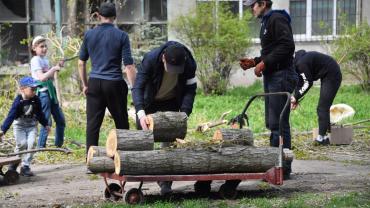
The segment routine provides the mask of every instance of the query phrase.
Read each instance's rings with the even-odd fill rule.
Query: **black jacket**
[[[305,50],[300,50],[295,53],[294,63],[294,67],[296,71],[299,75],[299,79],[294,95],[295,99],[298,100],[306,94],[313,84],[313,82],[319,79],[323,79],[327,77],[330,78],[335,78],[341,74],[339,65],[337,63],[332,57],[315,51],[306,52]]]
[[[159,47],[152,50],[145,55],[141,63],[137,68],[138,70],[135,83],[132,89],[133,99],[136,111],[144,110],[153,102],[162,82],[164,67],[162,56],[166,48],[170,45],[177,44],[183,46],[187,54],[185,65],[184,73],[180,74],[178,78],[178,83],[176,87],[176,96],[177,104],[180,108],[179,110],[189,115],[191,114],[197,86],[195,78],[196,63],[190,51],[183,45],[174,41],[168,41],[168,42]]]
[[[256,64],[263,60],[265,67],[264,74],[269,73],[280,70],[285,69],[292,65],[293,60],[293,56],[295,48],[292,31],[290,23],[291,19],[288,13],[284,10],[271,10],[266,14],[262,17],[260,34],[261,46],[261,56],[255,58]]]

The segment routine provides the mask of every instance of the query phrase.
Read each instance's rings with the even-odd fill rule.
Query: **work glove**
[[[256,65],[254,71],[254,72],[257,77],[261,77],[262,75],[263,70],[265,69],[265,65],[263,61],[262,61]]]
[[[248,58],[242,58],[238,61],[240,61],[239,63],[241,68],[244,70],[246,70],[256,66],[254,59]]]

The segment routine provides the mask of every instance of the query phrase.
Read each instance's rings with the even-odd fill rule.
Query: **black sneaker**
[[[325,139],[324,139],[321,141],[315,140],[314,143],[315,146],[321,146],[319,145],[326,146],[330,144],[330,140],[327,138]]]
[[[22,167],[21,168],[20,175],[27,177],[35,176],[34,175],[34,174],[29,167],[30,166],[24,166]]]

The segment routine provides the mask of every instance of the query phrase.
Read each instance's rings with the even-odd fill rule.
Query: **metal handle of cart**
[[[231,120],[233,121],[237,121],[239,124],[239,128],[242,128],[244,124],[243,119],[244,118],[248,118],[246,114],[246,112],[252,102],[258,97],[278,96],[283,96],[283,95],[287,96],[287,99],[282,111],[280,114],[279,119],[279,160],[278,167],[282,167],[283,165],[283,139],[282,135],[283,131],[282,120],[283,120],[283,116],[288,107],[290,103],[291,94],[288,92],[275,92],[271,93],[265,93],[257,94],[251,97],[246,104],[246,105],[241,114]]]

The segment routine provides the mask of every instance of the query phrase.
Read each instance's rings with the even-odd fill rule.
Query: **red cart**
[[[112,199],[117,201],[125,197],[125,202],[129,204],[141,204],[144,200],[144,195],[142,191],[142,186],[144,182],[173,181],[201,181],[224,180],[262,180],[274,185],[283,185],[283,170],[282,166],[283,162],[283,139],[281,135],[282,131],[282,126],[280,125],[279,130],[280,134],[279,153],[279,161],[277,166],[273,167],[267,171],[262,173],[234,173],[212,174],[181,175],[123,175],[121,176],[114,173],[101,173],[102,176],[106,185],[104,195],[106,199]],[[286,96],[287,100],[280,116],[280,124],[281,124],[283,114],[290,104],[290,93],[286,92],[277,92],[275,93],[266,93],[258,94],[250,98],[247,103],[241,114],[237,116],[230,121],[231,124],[239,123],[239,128],[242,128],[245,124],[245,119],[248,123],[248,118],[246,112],[253,100],[258,97],[275,96]],[[223,198],[233,198],[237,195],[236,187],[229,186],[225,183],[219,188],[219,195]],[[196,193],[210,192],[210,187],[198,186],[196,182],[194,188]],[[125,184],[128,182],[140,182],[139,188],[132,188],[126,192],[125,189]],[[116,180],[120,183],[108,183],[108,179]]]

